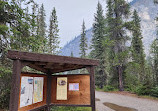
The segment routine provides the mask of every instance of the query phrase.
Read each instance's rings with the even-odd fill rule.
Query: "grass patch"
[[[55,106],[51,108],[51,111],[91,111],[91,107],[71,107],[59,106]]]

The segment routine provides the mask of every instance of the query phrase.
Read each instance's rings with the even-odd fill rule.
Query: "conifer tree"
[[[128,18],[129,14],[129,8],[130,8],[128,3],[124,0],[107,0],[107,28],[108,26],[106,33],[107,31],[107,35],[112,44],[111,43],[109,56],[110,64],[110,74],[114,74],[112,76],[112,82],[118,83],[119,89],[121,91],[125,90],[124,89],[123,82],[123,76],[125,68],[126,58],[128,53],[127,52],[125,44],[128,39],[128,37],[125,30],[126,30],[127,26],[128,23],[123,20],[127,18]],[[118,77],[118,81],[117,79]]]
[[[58,54],[59,50],[58,52],[59,46],[59,42],[60,44],[59,38],[58,31],[59,33],[58,24],[57,17],[55,7],[54,7],[51,14],[50,21],[49,29],[48,42],[48,48],[49,46],[48,52],[52,54]]]
[[[153,66],[153,70],[155,77],[154,75],[156,83],[156,84],[158,87],[158,38],[154,40],[151,46],[152,59],[153,61],[152,60]]]
[[[139,72],[140,72],[138,75],[139,80],[140,80],[142,83],[145,78],[145,56],[143,47],[142,38],[143,38],[141,33],[141,29],[140,22],[141,21],[136,10],[134,10],[132,18],[133,18],[133,29],[132,27],[133,32],[133,36],[131,46],[132,54],[132,58],[135,63],[139,64],[140,68]]]
[[[37,31],[38,35],[38,38],[41,42],[42,43],[39,50],[43,52],[47,52],[46,47],[47,40],[46,37],[46,28],[45,17],[46,15],[45,14],[44,5],[42,4],[39,10],[38,19],[37,23],[38,27],[38,31],[37,29],[38,33]]]
[[[153,56],[153,63],[154,71],[153,71],[155,75],[156,83],[158,87],[158,37],[153,41],[153,42],[151,46],[151,52]],[[154,3],[157,4],[158,4],[158,0],[154,0]],[[158,21],[158,17],[156,17],[156,21]],[[157,34],[158,36],[158,31],[157,30]]]
[[[81,58],[85,58],[86,56],[86,51],[88,46],[87,45],[87,41],[85,29],[86,31],[86,29],[84,20],[83,19],[82,29],[80,43],[80,52]]]
[[[73,52],[72,50],[71,53],[70,57],[74,57]]]
[[[103,11],[102,6],[98,1],[97,7],[97,11],[95,15],[94,16],[95,20],[94,18],[93,29],[92,45],[91,47],[93,48],[91,52],[93,53],[93,58],[98,59],[100,62],[99,66],[98,66],[96,71],[95,74],[96,74],[95,77],[96,83],[95,81],[96,85],[100,88],[103,88],[106,82],[105,66],[104,65],[105,60],[104,49],[103,43],[104,39],[105,31],[104,32],[105,28],[105,19],[103,15]]]

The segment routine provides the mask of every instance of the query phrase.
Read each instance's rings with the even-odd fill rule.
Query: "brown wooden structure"
[[[70,57],[53,55],[47,54],[31,53],[27,52],[13,51],[9,50],[8,53],[8,58],[9,58],[13,60],[13,69],[11,89],[9,110],[12,111],[23,111],[28,110],[33,111],[37,111],[42,108],[46,108],[47,111],[50,111],[50,107],[53,106],[73,106],[88,107],[92,107],[92,111],[95,111],[95,91],[94,70],[94,66],[95,66],[99,65],[97,60],[85,59]],[[43,100],[42,102],[35,104],[27,106],[29,107],[24,107],[24,109],[19,108],[20,83],[21,79],[22,76],[39,77],[41,76],[44,77],[44,83]],[[82,69],[80,68],[85,68],[88,70],[89,74],[62,75],[58,75],[58,76],[70,78],[68,82],[79,82],[84,85],[81,86],[82,91],[78,92],[68,92],[68,100],[66,101],[62,101],[56,100],[55,90],[56,88],[56,81],[57,75],[52,75],[55,73],[73,70],[78,69]],[[26,67],[24,66],[28,66],[31,68],[35,69],[44,73],[44,74],[25,73],[21,72],[23,67]],[[89,83],[86,85],[84,84]],[[73,98],[75,97],[76,99]]]

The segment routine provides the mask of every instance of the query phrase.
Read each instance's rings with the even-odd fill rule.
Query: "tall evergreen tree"
[[[87,41],[86,34],[85,29],[86,31],[85,22],[83,20],[82,29],[80,43],[80,49],[81,53],[80,51],[81,58],[85,58],[86,56],[86,51],[88,46],[87,45]]]
[[[72,50],[71,53],[70,57],[74,57],[73,52]]]
[[[154,72],[153,70],[155,79],[157,87],[158,85],[158,38],[154,40],[151,46],[152,59],[153,61],[152,60],[153,66],[153,68]]]
[[[153,73],[154,71],[157,87],[158,85],[158,37],[153,41],[153,42],[151,46],[151,52],[153,56],[153,68],[154,66],[153,70],[154,69]],[[157,4],[158,4],[158,0],[154,0],[154,3]],[[156,21],[158,21],[158,17],[156,17]],[[158,31],[157,30],[157,34],[158,36]]]
[[[39,50],[43,52],[47,52],[46,46],[47,48],[46,43],[47,43],[46,32],[46,28],[45,17],[46,15],[45,14],[44,5],[42,4],[39,10],[39,12],[37,21],[38,29],[37,27],[38,38],[42,43],[39,49]]]
[[[57,17],[55,8],[53,8],[50,19],[49,31],[48,40],[48,44],[49,50],[48,48],[49,51],[48,52],[52,54],[58,54],[59,50],[58,52],[59,46],[59,42],[60,44],[59,38],[58,31],[59,33],[58,24]]]
[[[126,28],[129,28],[127,27],[128,22],[124,21],[124,19],[128,18],[129,14],[129,8],[130,8],[128,3],[124,0],[107,0],[107,27],[108,27],[107,31],[107,35],[109,38],[112,44],[110,47],[109,59],[110,61],[110,74],[113,74],[112,77],[113,80],[111,81],[117,80],[118,77],[118,82],[119,90],[122,91],[124,90],[123,81],[123,76],[125,68],[127,52],[125,44],[128,39],[128,37],[126,33]]]
[[[106,83],[106,76],[104,63],[105,61],[105,57],[104,52],[105,50],[103,44],[105,32],[104,29],[105,31],[105,19],[103,15],[103,11],[102,6],[98,1],[97,7],[97,11],[95,15],[94,16],[95,20],[94,18],[93,29],[93,33],[92,44],[92,48],[93,48],[91,52],[93,53],[93,58],[98,59],[99,59],[100,62],[99,67],[98,65],[95,75],[96,73],[95,78],[96,82],[95,82],[98,87],[99,85],[99,88],[103,88]]]
[[[132,54],[132,58],[135,63],[139,64],[140,68],[139,72],[140,70],[140,73],[138,75],[140,81],[143,81],[145,78],[145,56],[143,47],[142,38],[143,38],[141,33],[141,29],[140,22],[141,21],[136,10],[134,10],[132,18],[133,18],[133,26],[132,31],[133,29],[133,36],[131,46]]]

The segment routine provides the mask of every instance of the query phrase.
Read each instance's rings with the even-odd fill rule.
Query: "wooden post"
[[[96,110],[95,105],[95,83],[94,72],[94,68],[92,65],[91,67],[87,67],[88,72],[89,70],[90,76],[90,93],[91,103],[92,111],[95,111]]]
[[[50,72],[48,72],[47,77],[47,97],[46,101],[47,105],[47,111],[50,111],[51,97],[52,93],[51,95],[51,87],[52,81],[52,77]]]
[[[21,61],[19,60],[14,60],[13,63],[13,72],[12,76],[11,91],[10,98],[9,111],[18,111],[19,97],[20,85],[20,81],[21,67]]]

